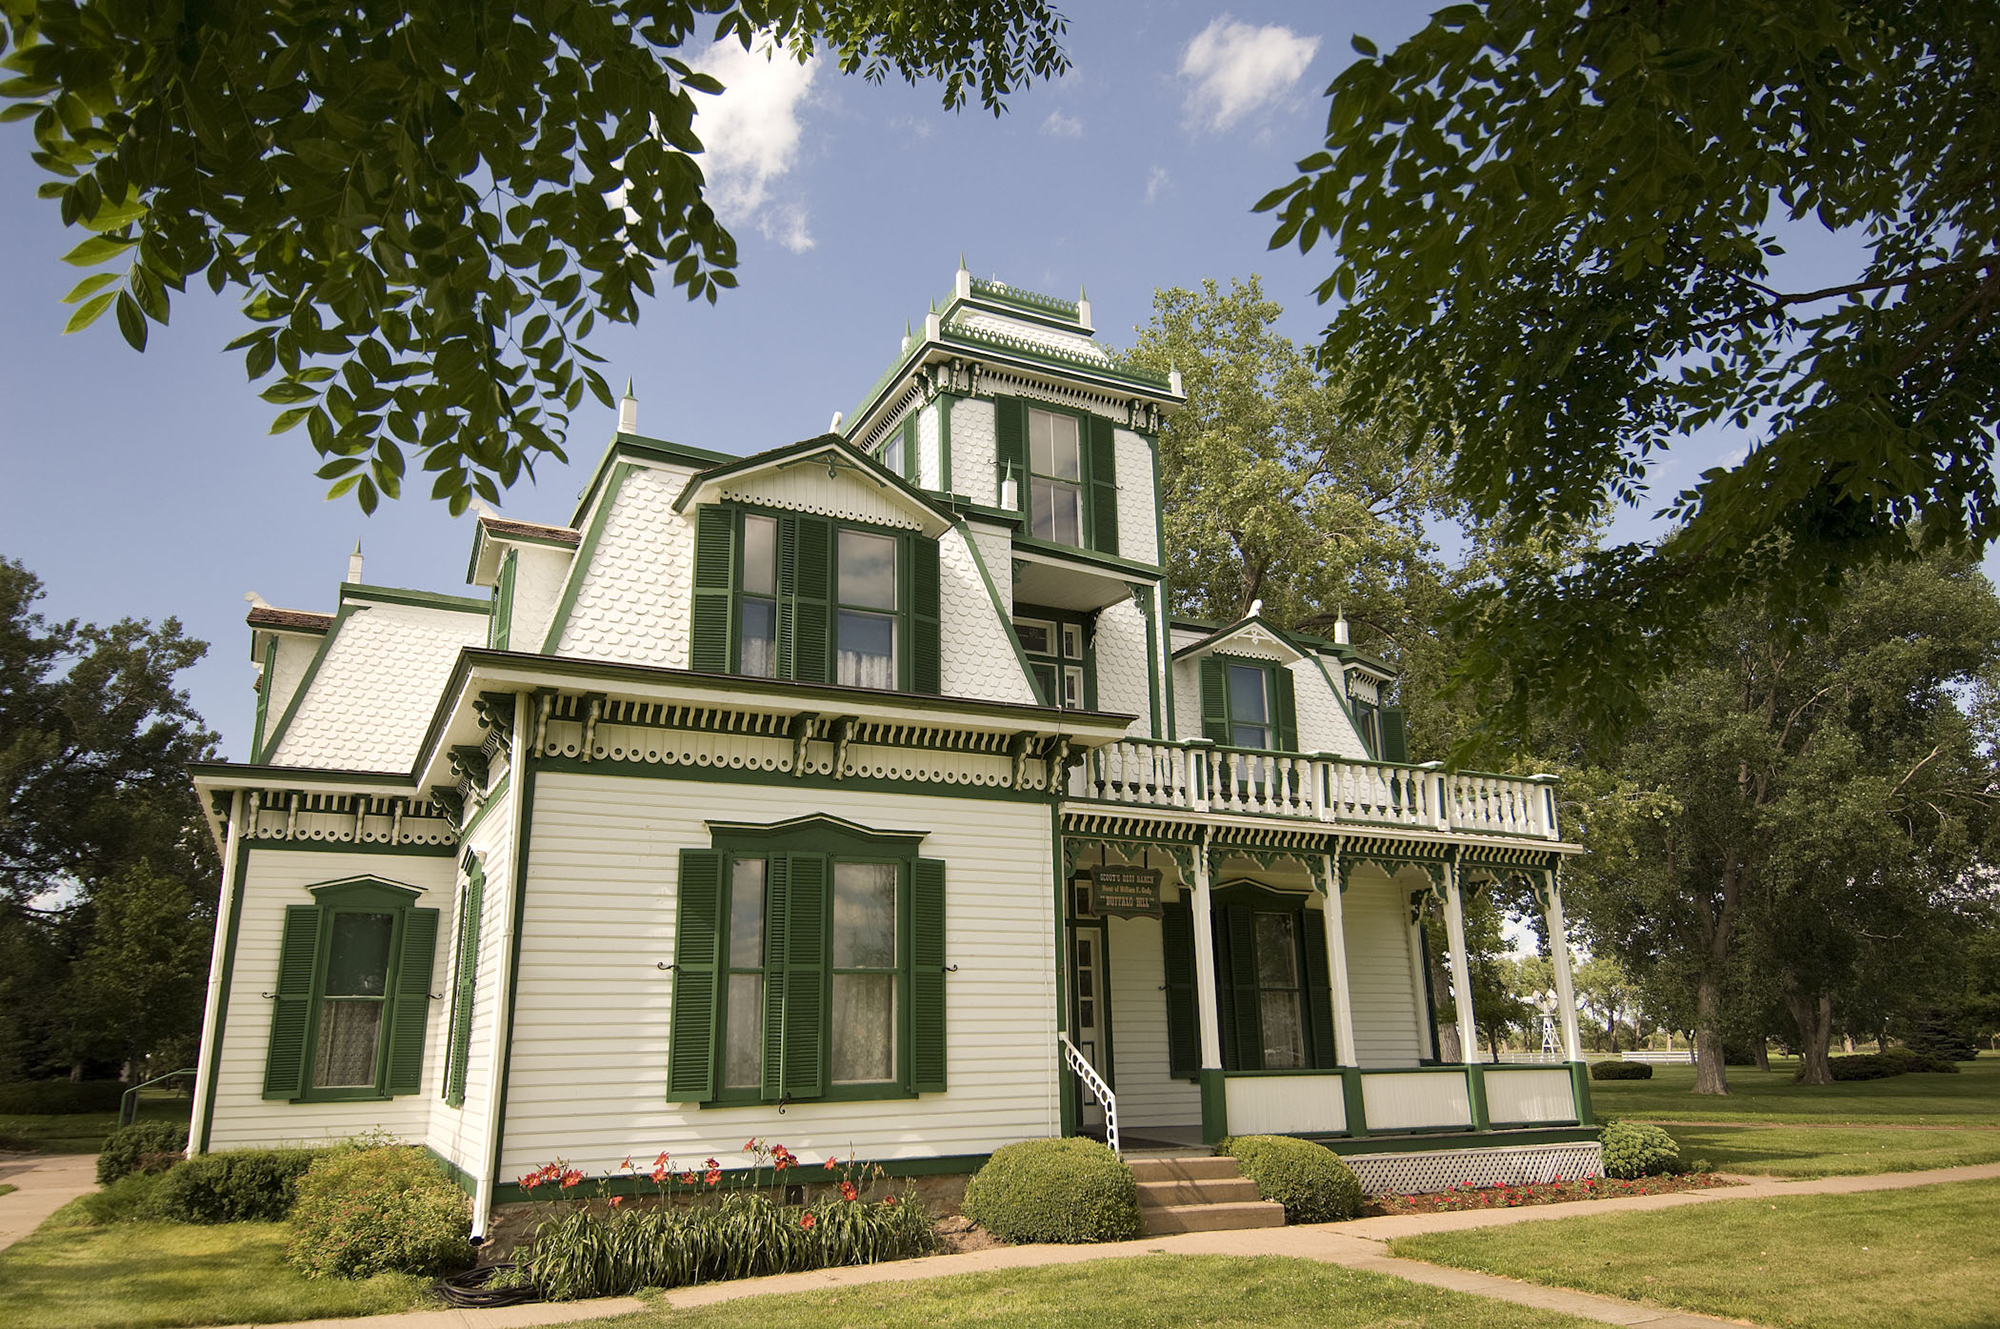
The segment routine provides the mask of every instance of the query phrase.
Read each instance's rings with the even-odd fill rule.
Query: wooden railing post
[[[1210,785],[1214,774],[1208,760],[1213,744],[1208,738],[1187,739],[1185,744],[1188,767],[1189,785],[1189,806],[1191,810],[1201,812],[1210,811]]]

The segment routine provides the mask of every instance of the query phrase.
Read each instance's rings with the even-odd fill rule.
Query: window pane
[[[1064,670],[1064,689],[1063,706],[1074,709],[1080,709],[1083,705],[1083,675],[1081,670],[1074,668]]]
[[[893,1080],[895,1067],[895,976],[835,974],[832,989],[831,1055],[832,1081],[846,1083]]]
[[[1054,653],[1052,625],[1045,622],[1025,620],[1016,620],[1017,634],[1023,650],[1030,654],[1050,655]]]
[[[1230,665],[1228,671],[1230,714],[1233,721],[1248,724],[1262,723],[1269,718],[1267,710],[1264,669],[1252,666]]]
[[[1066,658],[1077,659],[1082,658],[1082,630],[1074,624],[1064,624],[1062,631],[1063,653]]]
[[[1074,484],[1036,478],[1031,481],[1030,509],[1032,534],[1038,538],[1069,545],[1080,545],[1080,488]]]
[[[1300,1019],[1299,997],[1296,991],[1265,991],[1260,994],[1260,1010],[1264,1038],[1263,1069],[1270,1070],[1302,1068],[1304,1064],[1303,1031]]]
[[[1047,705],[1054,706],[1062,705],[1057,690],[1057,671],[1054,665],[1031,661],[1030,665],[1040,695]]]
[[[841,684],[892,690],[896,685],[894,666],[894,618],[889,616],[841,610],[838,617],[838,643],[835,681]]]
[[[903,437],[900,432],[892,436],[881,452],[880,461],[883,468],[899,476],[904,474]]]
[[[835,968],[893,968],[896,963],[896,898],[897,872],[895,864],[837,863],[834,869],[834,895],[832,963]]]
[[[1254,920],[1255,952],[1258,986],[1263,987],[1294,988],[1298,987],[1298,976],[1295,919],[1291,914],[1257,913]]]
[[[745,594],[774,596],[776,583],[776,541],[777,523],[775,518],[746,515],[744,519],[744,563],[741,589]]]
[[[385,991],[394,916],[388,913],[342,913],[334,914],[327,976],[323,991],[326,996],[382,996]]]
[[[756,1088],[762,1082],[763,976],[759,974],[731,974],[728,979],[726,1036],[723,1071],[723,1087],[728,1088]]]
[[[775,601],[746,599],[741,602],[739,637],[739,671],[746,675],[769,678],[776,676]]]
[[[1074,417],[1035,410],[1029,410],[1031,470],[1036,473],[1064,480],[1075,481],[1080,479],[1079,436],[1078,423]]]
[[[380,1000],[323,1000],[320,1009],[313,1084],[317,1088],[373,1087],[376,1079],[377,1050],[383,1004]]]
[[[1264,726],[1236,724],[1231,727],[1231,743],[1234,747],[1264,750],[1270,748],[1268,728]]]
[[[763,963],[767,861],[763,859],[741,859],[732,864],[729,927],[729,966],[733,968],[761,968]]]
[[[838,601],[843,605],[894,610],[897,606],[896,583],[896,541],[894,537],[841,529],[839,533]]]

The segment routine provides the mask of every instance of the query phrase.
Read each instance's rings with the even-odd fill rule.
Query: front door
[[[1111,1082],[1108,1034],[1109,1014],[1105,983],[1105,931],[1101,926],[1083,925],[1071,929],[1073,1000],[1072,1041],[1106,1084]],[[1079,1077],[1079,1129],[1100,1134],[1104,1127],[1103,1106]]]

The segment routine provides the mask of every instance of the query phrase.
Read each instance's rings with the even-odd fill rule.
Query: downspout
[[[246,810],[247,792],[239,789],[233,794],[219,887],[217,915],[204,1008],[202,1053],[198,1064],[188,1142],[185,1152],[190,1158],[200,1151],[210,1126],[210,1094],[216,1074],[223,988],[225,984],[226,947],[233,914],[231,897],[236,874]]]
[[[499,910],[501,926],[497,952],[506,968],[497,974],[489,1063],[494,1073],[488,1089],[482,1140],[491,1160],[477,1174],[471,1237],[475,1244],[483,1242],[489,1229],[500,1158],[494,1143],[500,1131],[509,1061],[507,1050],[512,1022],[513,988],[519,893],[525,889],[524,875],[516,870],[522,859],[525,810],[530,784],[527,771],[528,736],[532,694],[518,692],[510,742],[511,797],[509,849],[505,879],[510,883],[504,907]]]

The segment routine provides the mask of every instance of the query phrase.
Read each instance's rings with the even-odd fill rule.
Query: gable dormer
[[[1373,759],[1380,755],[1373,725],[1365,737],[1348,697],[1340,658],[1327,658],[1313,641],[1283,631],[1262,618],[1257,605],[1250,615],[1234,623],[1196,633],[1177,625],[1173,664],[1180,734],[1203,737],[1223,747],[1294,752],[1319,752]]]

